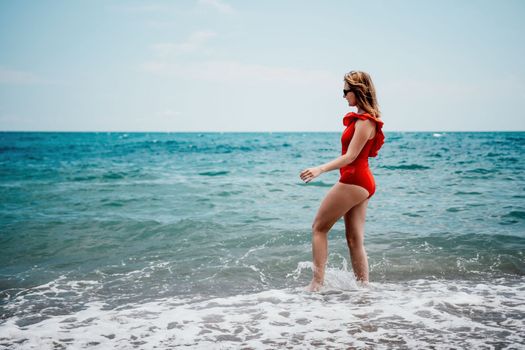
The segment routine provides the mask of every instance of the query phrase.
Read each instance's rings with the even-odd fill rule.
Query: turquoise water
[[[339,177],[336,170],[305,184],[299,179],[300,170],[326,162],[340,155],[340,133],[26,133],[4,132],[0,134],[0,250],[0,345],[9,348],[34,348],[52,346],[53,342],[74,348],[127,348],[138,342],[141,348],[183,346],[190,348],[261,348],[337,346],[422,348],[450,344],[460,347],[480,346],[497,347],[524,345],[525,287],[525,132],[457,133],[389,132],[378,157],[369,159],[378,186],[367,210],[365,246],[368,254],[371,286],[365,289],[355,284],[342,219],[330,230],[327,290],[313,295],[302,290],[311,279],[311,224],[322,198]],[[488,335],[481,339],[475,336],[481,332]]]

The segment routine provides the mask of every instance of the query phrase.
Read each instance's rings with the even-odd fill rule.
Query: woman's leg
[[[313,291],[318,290],[324,282],[325,265],[327,258],[327,235],[332,226],[352,208],[366,199],[369,195],[368,191],[362,187],[357,185],[345,184],[337,182],[329,191],[322,202],[312,225],[312,247],[314,270],[314,276],[308,290]]]
[[[344,216],[346,236],[348,247],[350,252],[353,270],[357,280],[366,284],[369,280],[368,267],[368,260],[364,245],[365,222],[366,216],[366,211],[369,200],[368,198],[348,211]]]

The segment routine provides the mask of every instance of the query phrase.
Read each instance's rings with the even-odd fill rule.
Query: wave
[[[455,195],[479,195],[483,194],[481,192],[473,191],[458,191],[453,194]]]
[[[220,176],[225,175],[229,173],[229,171],[208,171],[206,172],[202,172],[198,173],[199,175],[204,176]]]
[[[525,211],[511,211],[507,213],[503,215],[502,214],[502,218],[507,219],[512,219],[525,220]]]
[[[202,298],[197,295],[188,297],[172,297],[144,302],[129,303],[115,307],[101,300],[86,301],[81,308],[71,310],[50,308],[43,311],[48,317],[29,324],[19,316],[12,316],[0,325],[2,345],[19,349],[44,348],[77,348],[92,347],[118,349],[127,349],[136,347],[167,349],[178,347],[206,349],[245,348],[265,349],[270,348],[302,349],[309,348],[438,348],[442,343],[448,347],[481,348],[489,341],[503,348],[525,344],[522,331],[525,327],[525,280],[510,280],[502,279],[477,283],[458,281],[420,279],[404,283],[370,283],[367,287],[354,282],[341,289],[327,284],[319,293],[308,293],[302,288],[271,289],[255,293],[233,295],[228,297]]]
[[[322,181],[312,181],[308,183],[301,183],[301,185],[311,186],[320,187],[331,187],[335,184],[331,183]]]
[[[431,167],[426,166],[419,164],[406,164],[408,165],[403,164],[401,165],[396,165],[398,166],[390,165],[382,165],[378,167],[383,168],[391,170],[422,170],[431,169]]]

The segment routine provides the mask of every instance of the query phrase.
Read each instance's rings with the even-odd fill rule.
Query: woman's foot
[[[361,287],[365,288],[370,286],[369,281],[365,280],[356,280],[356,284],[360,287]]]
[[[323,283],[321,283],[317,281],[314,279],[313,278],[309,285],[304,289],[307,291],[312,292],[316,292],[320,290],[323,286]]]

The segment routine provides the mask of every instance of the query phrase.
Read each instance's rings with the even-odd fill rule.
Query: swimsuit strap
[[[348,126],[356,119],[366,120],[368,119],[373,120],[376,124],[376,134],[373,139],[368,141],[373,141],[373,145],[372,145],[370,150],[369,157],[376,157],[380,149],[384,143],[385,137],[384,133],[383,133],[382,129],[384,122],[378,118],[368,113],[364,113],[360,114],[354,112],[350,112],[345,115],[343,119],[343,125]]]

